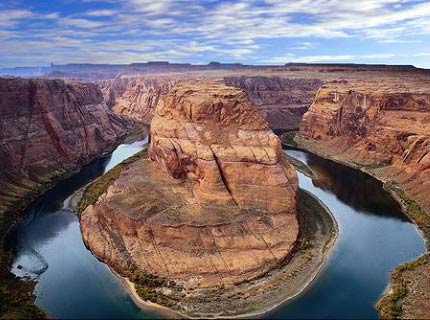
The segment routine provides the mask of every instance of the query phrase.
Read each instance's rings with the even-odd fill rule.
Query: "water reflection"
[[[266,317],[279,319],[292,318],[312,318],[363,319],[378,318],[374,304],[388,283],[389,272],[399,264],[412,259],[423,253],[425,249],[424,242],[414,226],[402,216],[399,207],[382,188],[381,184],[359,172],[301,151],[285,150],[288,155],[307,164],[315,175],[313,179],[298,172],[300,187],[309,191],[316,196],[331,210],[339,225],[340,233],[332,253],[324,270],[313,284],[305,293],[270,313]]]
[[[70,205],[71,197],[75,191],[82,187],[117,164],[145,147],[147,139],[128,144],[121,145],[110,155],[102,159],[97,160],[84,167],[80,173],[60,183],[32,204],[26,212],[26,219],[20,223],[13,234],[13,239],[8,243],[14,243],[17,254],[12,267],[12,272],[19,276],[29,276],[38,280],[35,289],[36,303],[52,317],[67,318],[153,318],[158,316],[148,312],[143,312],[134,305],[121,283],[111,272],[108,267],[96,259],[85,247],[82,241],[79,224],[75,212],[70,212]]]
[[[358,172],[299,151],[288,150],[289,155],[307,164],[315,175],[314,180],[299,173],[299,186],[310,191],[330,208],[339,224],[340,234],[326,267],[319,277],[305,293],[267,315],[268,318],[377,318],[374,303],[387,284],[389,272],[398,264],[416,257],[424,251],[424,243],[414,226],[402,216],[397,205],[382,188],[380,183]],[[30,275],[38,279],[35,291],[37,298],[36,303],[52,317],[67,318],[151,318],[163,316],[141,310],[134,305],[119,281],[104,264],[99,261],[84,247],[76,215],[68,209],[71,194],[97,176],[144,147],[146,142],[141,141],[121,146],[109,157],[99,160],[84,168],[81,173],[61,183],[38,200],[29,208],[26,219],[18,227],[14,234],[17,254],[12,271],[19,275]]]
[[[407,217],[402,213],[400,205],[383,189],[383,183],[376,179],[362,172],[313,155],[308,153],[301,153],[300,151],[290,150],[287,152],[294,157],[300,157],[302,162],[306,163],[311,170],[314,176],[312,180],[315,186],[324,190],[332,191],[339,200],[347,204],[355,209],[360,210],[364,213],[369,214],[385,215],[389,217],[394,217],[403,221],[408,221]]]

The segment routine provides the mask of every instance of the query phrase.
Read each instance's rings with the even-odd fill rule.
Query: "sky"
[[[252,64],[283,64],[289,62],[322,62],[412,64],[418,67],[430,68],[430,0],[360,0],[239,0],[235,1],[195,0],[53,0],[45,1],[23,0],[1,0],[0,5],[0,67],[31,66],[71,63],[127,63],[153,61],[185,62],[203,64],[213,61]]]

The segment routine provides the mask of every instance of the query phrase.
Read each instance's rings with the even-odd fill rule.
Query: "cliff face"
[[[98,83],[103,93],[104,100],[108,106],[113,112],[135,118],[147,124],[149,124],[154,114],[155,109],[160,99],[168,93],[175,82],[173,79],[152,78],[148,79],[141,77],[119,77],[113,80],[99,81]]]
[[[120,138],[126,134],[127,127],[131,125],[131,121],[111,113],[103,102],[103,96],[97,86],[92,84],[66,83],[60,80],[24,79],[18,78],[0,78],[0,164],[0,213],[14,206],[17,210],[23,196],[29,195],[33,196],[45,189],[52,180],[77,169],[83,164],[113,148]]]
[[[258,76],[242,76],[240,77],[225,77],[224,82],[228,85],[239,87],[245,91],[253,106],[260,110],[272,129],[294,130],[298,129],[304,113],[307,111],[313,100],[317,89],[322,85],[322,81],[317,79],[306,79],[284,78],[274,76],[270,77]]]
[[[212,82],[206,83],[183,84],[177,87],[159,104],[151,125],[151,139],[147,157],[129,164],[93,205],[88,206],[82,213],[81,224],[84,239],[94,254],[124,275],[129,275],[129,269],[140,270],[146,274],[157,276],[189,289],[208,288],[215,286],[230,286],[254,278],[275,267],[287,258],[295,244],[298,234],[296,211],[297,178],[294,170],[284,158],[278,138],[268,129],[268,125],[251,106],[244,93],[238,89]]]
[[[363,166],[369,171],[386,181],[392,181],[403,189],[408,197],[416,201],[426,209],[430,210],[430,200],[428,196],[428,191],[430,187],[430,95],[420,92],[400,92],[394,89],[378,90],[368,90],[340,87],[329,86],[320,89],[314,102],[304,117],[300,130],[300,135],[312,141],[316,141],[323,153],[327,153],[333,158],[351,163],[358,166]]]

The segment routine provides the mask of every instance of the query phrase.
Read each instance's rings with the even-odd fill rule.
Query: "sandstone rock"
[[[304,117],[300,131],[300,135],[311,140],[316,140],[325,153],[329,153],[339,159],[359,166],[363,166],[385,181],[392,181],[400,185],[409,197],[415,200],[425,208],[430,209],[430,199],[427,194],[430,189],[430,95],[421,92],[415,93],[411,91],[404,92],[395,87],[391,89],[377,90],[339,86],[327,86],[320,89],[314,102]]]
[[[150,159],[141,159],[127,166],[119,177],[95,203],[84,210],[81,217],[81,227],[85,241],[96,256],[125,275],[132,265],[146,274],[158,276],[190,289],[218,286],[231,286],[259,276],[278,265],[288,257],[295,244],[298,234],[296,211],[297,178],[294,170],[284,158],[279,141],[256,110],[252,109],[244,93],[238,89],[221,84],[205,83],[182,84],[170,92],[158,106],[151,124],[151,137],[148,153]]]
[[[99,81],[98,84],[102,90],[105,102],[111,109],[115,113],[129,116],[149,124],[153,116],[155,108],[162,97],[168,93],[175,82],[174,78],[163,78],[127,77],[118,77],[113,80]]]
[[[230,76],[224,78],[224,82],[228,85],[236,86],[244,90],[252,103],[262,114],[268,122],[272,129],[291,130],[297,130],[304,113],[307,111],[313,100],[317,89],[322,85],[322,81],[318,79],[308,79],[282,78],[278,76],[267,77],[263,76]]]
[[[43,190],[56,178],[76,170],[82,165],[94,158],[113,148],[125,134],[133,122],[122,117],[113,114],[107,108],[103,101],[103,96],[95,84],[67,83],[61,80],[53,80],[10,78],[0,78],[0,213],[14,207],[15,211],[21,205],[27,203],[23,197],[37,194]]]

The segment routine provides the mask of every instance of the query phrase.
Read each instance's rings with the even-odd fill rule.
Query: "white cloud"
[[[79,13],[54,12],[41,14],[36,11],[17,9],[0,9],[0,53],[5,59],[26,61],[32,56],[30,51],[25,57],[19,47],[32,49],[34,58],[57,62],[70,62],[69,58],[90,61],[96,57],[104,61],[117,62],[132,58],[141,61],[145,59],[174,59],[178,57],[188,60],[204,60],[207,54],[224,59],[242,59],[258,57],[261,51],[268,52],[271,45],[266,40],[281,42],[288,39],[292,44],[284,57],[267,57],[267,61],[284,63],[286,58],[300,59],[310,62],[365,59],[389,59],[383,55],[359,55],[346,53],[337,55],[315,54],[316,47],[320,48],[327,39],[365,39],[383,44],[420,43],[425,36],[430,36],[430,5],[429,1],[409,0],[364,0],[355,2],[342,0],[240,0],[236,1],[190,0],[102,0],[108,4],[105,9],[85,10]],[[298,50],[310,53],[299,56],[291,54]],[[81,2],[92,2],[97,0],[81,0]],[[125,51],[123,58],[118,55]]]

